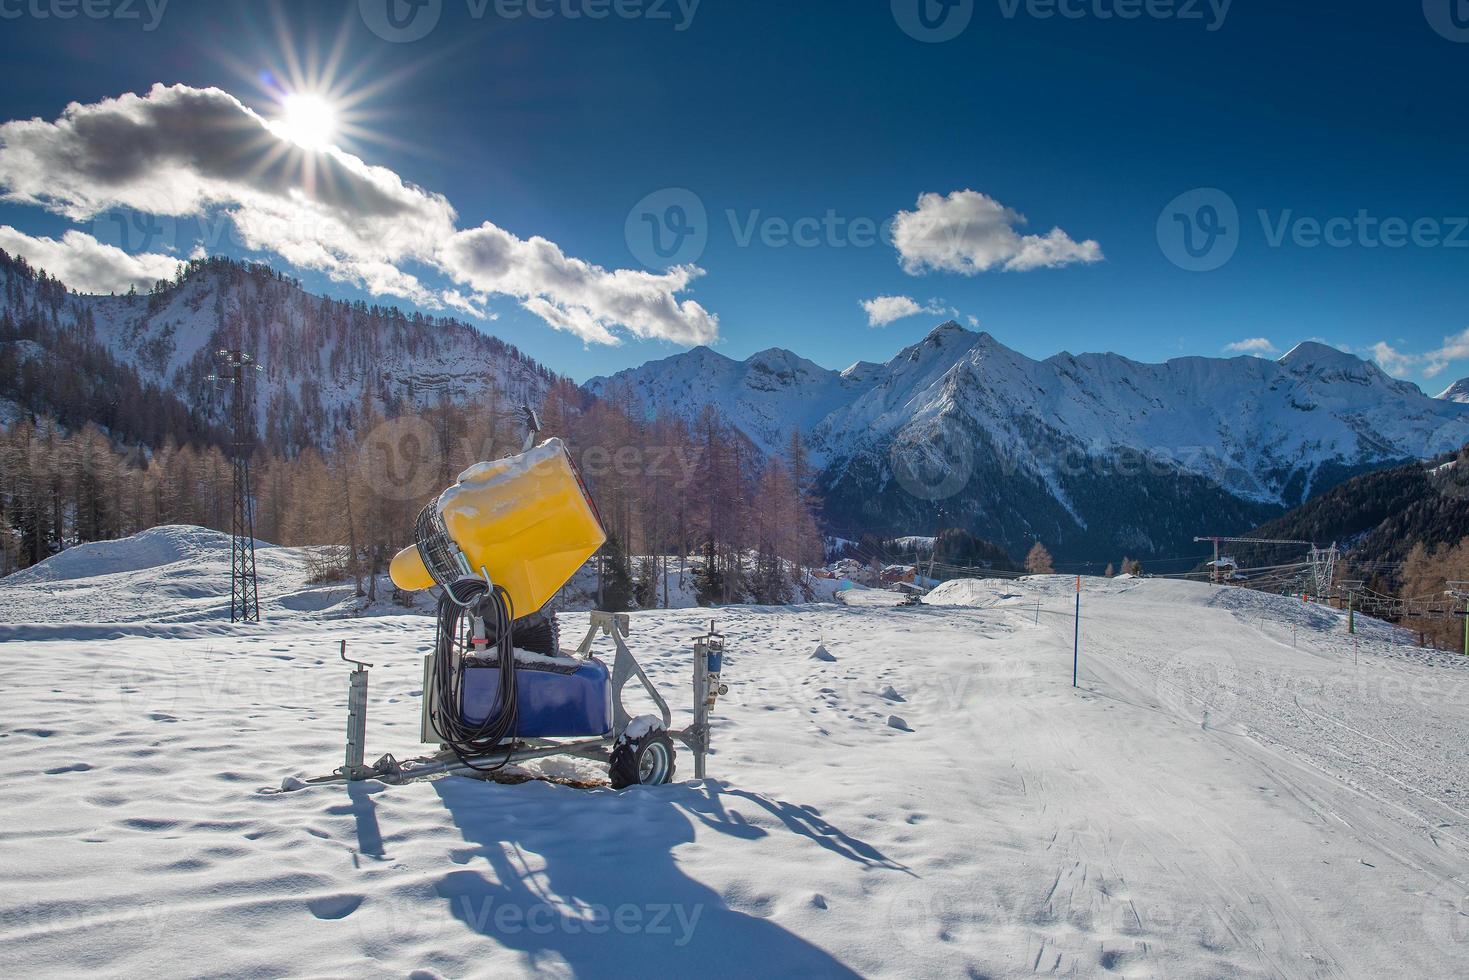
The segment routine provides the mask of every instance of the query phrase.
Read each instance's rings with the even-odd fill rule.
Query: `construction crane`
[[[1309,541],[1285,540],[1280,540],[1244,537],[1208,536],[1194,538],[1194,543],[1212,542],[1214,559],[1211,569],[1211,581],[1215,584],[1219,583],[1220,563],[1220,553],[1219,548],[1221,544],[1243,543],[1264,545],[1297,546],[1314,549],[1314,543]]]
[[[1209,542],[1213,544],[1214,558],[1211,568],[1211,583],[1219,584],[1221,567],[1219,548],[1221,544],[1230,543],[1276,546],[1299,547],[1309,549],[1308,561],[1311,572],[1314,591],[1318,598],[1329,596],[1332,591],[1339,551],[1335,545],[1325,549],[1319,548],[1312,541],[1220,536],[1204,536],[1194,538],[1195,543]]]

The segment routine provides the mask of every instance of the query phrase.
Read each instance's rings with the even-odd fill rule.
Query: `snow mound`
[[[824,644],[820,644],[812,653],[809,659],[827,662],[835,662],[837,658],[828,651]]]
[[[196,526],[159,526],[122,539],[78,545],[0,581],[0,626],[24,626],[23,634],[32,637],[82,624],[136,624],[135,628],[155,630],[188,624],[213,629],[229,623],[231,584],[231,538],[227,534]],[[309,551],[255,541],[261,617],[284,615],[318,618],[365,615],[399,615],[406,611],[382,602],[371,608],[357,598],[351,581],[313,584]],[[14,630],[0,628],[0,637],[17,635]],[[384,580],[378,590],[385,595],[388,587]]]
[[[970,579],[962,579],[944,582],[924,597],[924,604],[942,606],[991,606],[1008,597],[1014,590],[1014,583],[991,579],[980,580]]]
[[[230,535],[201,527],[185,525],[163,525],[121,539],[82,544],[67,549],[7,578],[7,585],[67,581],[156,568],[217,551],[229,552],[231,543]],[[262,542],[257,542],[257,548],[267,546]]]

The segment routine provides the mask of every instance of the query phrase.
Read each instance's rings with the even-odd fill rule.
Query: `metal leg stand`
[[[346,641],[342,640],[340,650],[340,656],[342,660],[357,667],[349,676],[348,715],[344,765],[340,773],[350,780],[365,778],[368,772],[364,766],[369,670],[373,665],[349,659],[346,655]]]

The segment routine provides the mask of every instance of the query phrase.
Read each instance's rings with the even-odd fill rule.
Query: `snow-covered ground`
[[[1396,630],[1362,619],[1355,643],[1340,613],[1286,599],[1163,580],[1086,580],[1083,593],[1081,688],[1071,688],[1074,580],[1054,577],[947,585],[927,607],[896,608],[891,593],[863,592],[844,605],[713,610],[730,643],[708,780],[694,781],[684,754],[674,785],[614,792],[537,781],[511,786],[453,777],[392,788],[374,783],[277,792],[283,778],[327,772],[341,763],[347,668],[335,659],[339,641],[373,664],[368,754],[414,754],[429,620],[418,614],[332,619],[330,596],[308,586],[280,548],[260,551],[265,623],[245,628],[218,623],[205,594],[227,580],[228,555],[179,533],[119,543],[94,566],[73,559],[0,583],[0,741],[8,764],[0,778],[0,965],[6,975],[249,976],[683,975],[1002,976],[1043,973],[1189,977],[1457,976],[1469,972],[1469,664],[1399,644]],[[691,643],[710,610],[633,613],[633,649],[686,721]],[[593,768],[548,762],[548,775],[592,777]],[[585,614],[566,614],[566,636],[585,627]]]

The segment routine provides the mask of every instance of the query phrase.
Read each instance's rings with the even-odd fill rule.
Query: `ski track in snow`
[[[330,619],[332,591],[311,590],[287,548],[261,551],[265,624],[231,629],[175,590],[227,583],[228,550],[153,545],[149,555],[114,553],[101,576],[67,568],[0,583],[5,818],[0,827],[0,965],[11,976],[66,973],[173,976],[713,975],[1315,977],[1450,976],[1469,972],[1469,763],[1464,755],[1469,669],[1461,658],[1408,648],[1393,629],[1360,617],[1356,654],[1340,613],[1282,598],[1153,579],[1085,582],[1080,690],[1071,689],[1073,579],[950,583],[926,607],[896,608],[891,593],[854,592],[843,605],[635,612],[630,643],[684,724],[689,712],[690,640],[715,616],[729,644],[708,780],[692,781],[692,757],[680,752],[675,785],[615,792],[538,781],[508,786],[455,777],[389,788],[377,782],[276,792],[283,777],[323,774],[341,763],[347,675],[336,644],[372,664],[368,754],[416,755],[423,655],[433,640],[432,622],[419,614]],[[544,774],[598,779],[596,766],[548,760]],[[563,641],[579,640],[586,614],[564,614]]]

